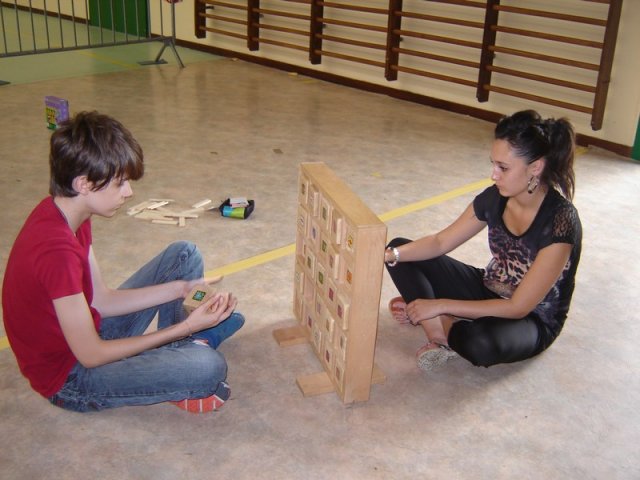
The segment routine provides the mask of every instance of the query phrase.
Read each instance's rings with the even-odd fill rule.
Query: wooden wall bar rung
[[[484,24],[481,22],[477,22],[447,17],[436,16],[432,15],[423,14],[412,12],[396,12],[396,16],[397,15],[404,18],[408,18],[417,19],[441,23],[450,24],[480,29],[484,28]]]
[[[225,2],[216,0],[205,0],[200,3],[204,3],[205,5],[218,6],[228,8],[241,10],[246,11],[247,7],[246,5],[242,5]]]
[[[385,34],[387,30],[386,27],[360,23],[344,21],[335,19],[319,18],[319,22],[328,25],[333,25],[347,27],[364,30],[381,32]]]
[[[507,68],[492,65],[487,67],[493,72],[527,79],[544,83],[556,85],[576,90],[584,91],[590,93],[596,93],[596,87],[589,85],[563,80],[557,78],[529,73]]]
[[[508,54],[547,62],[560,64],[583,69],[587,70],[598,71],[599,69],[599,65],[561,57],[557,57],[539,53],[520,50],[511,48],[495,46],[491,46],[489,49],[494,52]]]
[[[479,69],[479,62],[475,62],[461,59],[453,57],[444,56],[410,49],[402,48],[394,48],[394,51],[407,55],[419,57],[437,61],[449,63],[469,67],[475,69]]]
[[[440,80],[459,84],[472,87],[477,86],[475,81],[463,79],[427,71],[415,69],[398,65],[391,67],[395,70],[403,72],[426,77]]]
[[[253,25],[261,29],[266,30],[278,31],[280,32],[294,34],[306,37],[309,33],[306,31],[285,27],[284,27],[262,23],[256,23]],[[259,40],[263,37],[255,37]]]
[[[345,10],[356,11],[366,13],[370,13],[386,15],[388,10],[378,8],[361,6],[357,5],[342,4],[333,2],[320,1],[319,3],[324,7],[334,8],[339,9]]]
[[[244,40],[248,38],[246,34],[240,34],[233,32],[220,29],[211,27],[204,27],[204,30],[207,32],[238,38]]]
[[[353,56],[339,53],[326,51],[323,50],[315,52],[319,55],[332,57],[353,62],[360,63],[383,68],[385,67],[385,63],[383,62]]]
[[[268,9],[257,8],[253,10],[259,14],[266,15],[271,15],[275,16],[308,21],[310,19],[310,15],[305,15],[292,13],[283,11],[279,11]]]
[[[286,42],[278,41],[265,38],[255,38],[252,40],[262,43],[268,44],[276,46],[308,52],[308,46],[294,44]]]
[[[342,43],[361,47],[366,48],[381,50],[385,50],[386,46],[382,44],[377,44],[369,42],[359,41],[347,38],[334,36],[332,35],[319,34],[319,37],[324,40],[338,43]]]
[[[475,7],[485,9],[485,4],[484,2],[469,0],[426,0],[434,3],[439,3],[464,6]]]
[[[567,102],[552,99],[536,95],[492,85],[485,85],[484,88],[491,91],[525,99],[531,100],[536,102],[543,103],[566,109],[577,111],[584,113],[591,114],[592,112],[592,108]]]
[[[606,20],[597,19],[595,18],[571,15],[553,12],[525,8],[500,5],[497,5],[493,7],[496,11],[522,14],[531,16],[535,16],[558,20],[563,20],[576,23],[580,23],[599,26],[606,26]]]
[[[551,34],[545,32],[541,32],[500,26],[491,26],[492,30],[498,32],[541,39],[582,46],[600,49],[603,49],[603,42],[592,41],[573,37]]]
[[[242,25],[246,26],[247,25],[247,21],[246,20],[229,17],[221,16],[222,15],[210,14],[209,13],[202,15],[207,19],[218,20],[222,22],[233,23]]]
[[[478,42],[474,42],[450,37],[446,37],[412,31],[406,30],[399,30],[392,33],[402,36],[418,38],[428,40],[455,45],[463,46],[473,48],[480,49],[482,48],[482,44]]]

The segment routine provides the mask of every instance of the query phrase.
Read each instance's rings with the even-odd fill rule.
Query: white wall
[[[194,30],[194,0],[186,0],[176,5],[176,37],[181,40],[225,49],[411,92],[494,112],[507,113],[526,108],[535,108],[544,116],[569,117],[579,133],[627,146],[633,146],[640,113],[640,12],[640,0],[624,0],[618,39],[603,126],[599,131],[593,131],[590,124],[591,115],[492,92],[486,103],[476,101],[474,88],[400,72],[397,82],[387,81],[381,68],[323,56],[321,65],[311,65],[306,52],[264,44],[255,52],[248,51],[245,40],[209,33],[205,39],[196,38]],[[582,0],[525,0],[515,1],[503,0],[502,4],[549,10],[581,16],[601,17],[606,5]],[[580,47],[570,47],[547,41],[509,36],[502,38],[509,46],[526,50],[534,48],[552,55],[562,56],[568,54],[590,63],[599,63],[599,50]],[[520,59],[510,56],[508,60],[498,53],[494,63],[508,62],[512,67],[582,83],[595,84],[594,72],[569,70],[546,63]],[[477,21],[485,19],[483,9],[470,9],[419,0],[404,0],[404,10],[427,12]],[[547,23],[552,29],[549,33],[597,40],[601,40],[600,33],[592,27],[571,26],[571,31],[566,31],[566,22]],[[354,38],[375,43],[385,43],[384,34],[329,26],[324,32]],[[384,61],[383,53],[374,50],[370,52],[344,44],[325,42],[324,48],[331,51]],[[355,22],[386,25],[386,21],[371,14],[333,10],[333,17]],[[308,14],[308,6],[280,0],[263,0],[260,7]],[[456,34],[477,41],[477,33],[459,27],[429,24],[432,33],[440,35]],[[435,64],[431,67],[440,73],[476,80],[477,73],[463,67]],[[152,28],[155,33],[159,30],[159,4],[164,9],[165,33],[170,32],[168,3],[152,1]],[[593,101],[591,94],[561,88],[563,98],[574,103],[591,105]],[[476,51],[439,44],[444,55],[478,60]],[[502,12],[499,23],[534,30],[522,17]],[[303,45],[307,43],[307,38],[265,31],[264,35],[270,38]],[[502,86],[517,89],[528,81],[494,74],[494,80]],[[361,1],[350,0],[339,2],[382,8],[388,8],[388,2],[384,0]],[[539,95],[558,98],[558,88],[538,84]],[[410,30],[424,29],[424,22],[405,19],[402,27]],[[304,30],[304,22],[291,20],[277,20],[277,24]],[[420,49],[423,41],[405,38],[401,47]],[[400,64],[406,66],[418,65],[425,61],[402,55]],[[224,25],[224,29],[244,33],[244,26]],[[245,5],[245,0],[225,0],[230,3]],[[245,14],[239,10],[234,16],[243,19]],[[222,8],[210,12],[223,13]]]

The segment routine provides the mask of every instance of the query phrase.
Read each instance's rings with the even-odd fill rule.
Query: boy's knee
[[[193,242],[187,241],[177,241],[170,244],[167,248],[167,252],[168,252],[178,258],[181,263],[188,266],[186,270],[190,272],[195,272],[196,276],[202,276],[204,268],[204,261],[201,253],[197,246]]]
[[[182,240],[176,241],[170,244],[167,249],[174,252],[183,258],[201,258],[201,254],[197,246],[193,242]]]
[[[228,368],[226,360],[220,352],[207,346],[206,349],[208,350],[204,356],[199,367],[204,373],[204,375],[216,381],[220,381],[225,379],[227,375],[227,370]]]

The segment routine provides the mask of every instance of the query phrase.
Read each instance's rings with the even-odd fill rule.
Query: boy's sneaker
[[[210,347],[216,349],[223,341],[231,336],[236,332],[244,325],[245,319],[241,313],[234,312],[229,317],[219,324],[211,328],[200,331],[193,334],[194,341],[202,340],[207,342]]]
[[[230,396],[230,389],[226,382],[220,382],[218,388],[214,394],[208,397],[199,399],[186,399],[175,402],[170,402],[178,407],[191,413],[205,413],[219,410]]]

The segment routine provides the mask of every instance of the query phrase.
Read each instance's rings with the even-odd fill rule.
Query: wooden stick
[[[168,220],[156,219],[151,222],[155,224],[172,225],[177,225],[179,221],[175,220]]]

